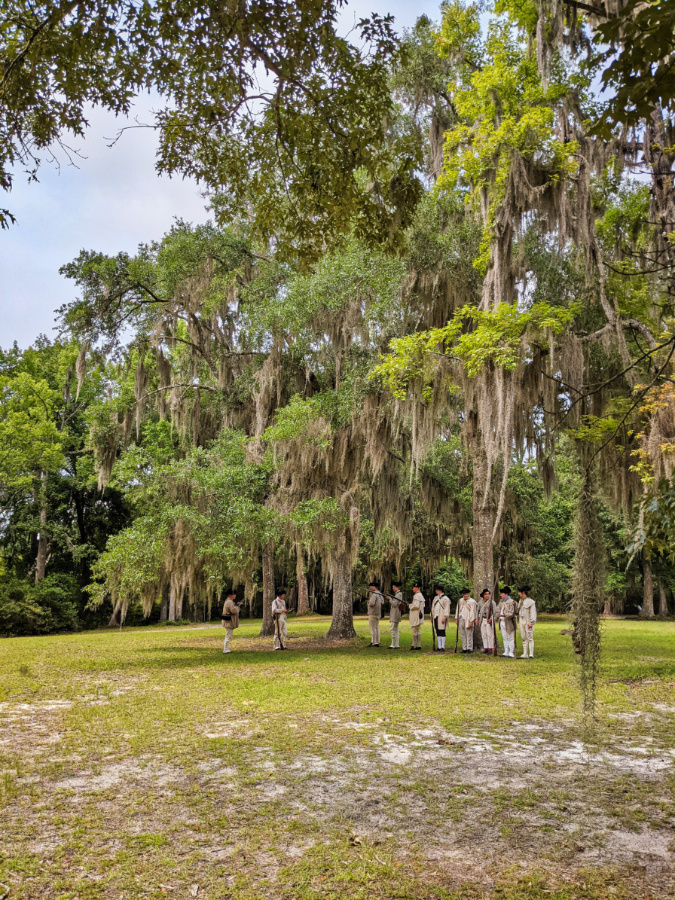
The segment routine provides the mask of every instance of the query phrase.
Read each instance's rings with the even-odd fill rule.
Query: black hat
[[[377,582],[373,581],[372,580],[369,584],[369,587],[373,587],[379,590]]]
[[[529,586],[522,586],[518,588],[519,593],[522,593],[529,594],[530,588]]]
[[[399,581],[392,581],[392,587],[395,588],[400,588],[401,586],[401,582]]]
[[[500,588],[500,593],[504,593],[505,594],[510,595],[511,591],[510,587],[508,586],[504,586]]]
[[[465,587],[461,589],[461,595],[470,594],[470,588],[466,587]]]
[[[485,594],[490,593],[491,593],[490,589],[483,589],[480,594],[481,597],[484,597]]]
[[[227,590],[226,595],[228,597],[232,596],[236,596],[237,591],[233,588],[231,588]]]
[[[444,592],[444,588],[442,586],[438,585],[437,584],[434,588],[434,591],[437,592],[439,591]]]
[[[286,593],[286,589],[282,587],[276,590],[276,596],[280,597],[285,595]]]

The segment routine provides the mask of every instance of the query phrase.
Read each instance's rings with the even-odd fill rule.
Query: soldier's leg
[[[528,630],[528,646],[529,658],[534,658],[534,626]]]
[[[466,627],[466,649],[471,652],[473,651],[474,641],[474,626],[472,625]]]
[[[287,629],[287,620],[286,616],[282,616],[281,621],[281,631],[283,643],[284,647],[288,646],[287,645],[288,627]]]
[[[277,625],[275,620],[274,626],[275,630],[274,629],[273,645],[273,649],[276,650],[280,649],[280,644],[278,635],[277,630]]]
[[[528,638],[527,627],[522,621],[519,625],[520,630],[520,634],[523,650],[521,658],[528,658],[528,652],[527,648]]]
[[[224,648],[223,651],[225,653],[231,653],[230,647],[229,647],[233,632],[233,628],[225,628]]]
[[[412,626],[412,647],[416,649],[421,647],[421,626]]]
[[[371,640],[371,645],[379,644],[379,621],[376,616],[369,615],[369,628]]]

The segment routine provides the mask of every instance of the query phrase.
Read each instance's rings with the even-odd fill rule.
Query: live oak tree
[[[354,26],[355,43],[338,33],[338,16],[344,0],[276,0],[199,4],[187,0],[133,3],[129,0],[7,0],[0,29],[0,187],[9,190],[17,168],[36,178],[42,157],[60,146],[68,154],[67,140],[84,134],[91,105],[104,107],[118,115],[131,113],[135,97],[151,89],[159,95],[159,108],[152,123],[159,136],[158,169],[195,177],[215,196],[214,207],[225,221],[238,212],[252,212],[255,233],[266,238],[273,236],[287,252],[312,258],[355,225],[366,241],[395,246],[420,193],[414,148],[391,130],[393,103],[388,82],[388,66],[398,50],[391,17],[371,16]],[[6,226],[13,216],[5,208],[0,223]]]

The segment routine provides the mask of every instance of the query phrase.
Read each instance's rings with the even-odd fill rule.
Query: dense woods
[[[77,298],[59,311],[60,338],[0,355],[1,632],[36,633],[96,624],[207,618],[227,586],[236,585],[269,634],[274,586],[285,583],[294,609],[332,614],[331,636],[346,637],[372,576],[388,589],[393,576],[439,583],[454,596],[467,580],[476,594],[496,581],[529,584],[541,610],[572,611],[589,654],[595,654],[599,612],[668,615],[675,588],[675,407],[673,399],[675,220],[675,89],[659,67],[672,50],[666,27],[652,45],[654,17],[673,15],[656,3],[642,32],[635,3],[500,2],[485,16],[476,3],[445,2],[437,24],[423,18],[399,42],[388,19],[360,23],[365,50],[337,38],[333,3],[260,3],[205,35],[196,27],[193,10],[157,5],[157,15],[184,17],[185,31],[165,37],[190,75],[182,94],[173,70],[141,52],[161,21],[140,18],[129,26],[138,40],[116,59],[115,86],[131,68],[142,85],[158,85],[175,105],[163,115],[161,165],[197,176],[211,195],[213,222],[199,227],[178,221],[162,240],[113,257],[88,249],[63,267]],[[82,113],[77,79],[50,85],[50,57],[74,40],[76,18],[53,20],[29,46],[42,60],[29,74],[20,61],[6,68],[5,97],[15,101],[2,126],[15,142],[6,163],[57,138],[64,96]],[[216,47],[228,46],[227,100],[218,111],[207,79]],[[123,111],[129,94],[112,94],[97,67],[98,102]],[[247,74],[261,64],[276,87],[257,98]],[[636,29],[643,37],[644,91],[633,84]],[[258,40],[276,10],[275,38],[268,58]],[[39,94],[45,134],[28,134]],[[120,4],[108,4],[111,54]],[[597,95],[602,79],[621,103]],[[94,15],[98,4],[79,4],[77,15]]]

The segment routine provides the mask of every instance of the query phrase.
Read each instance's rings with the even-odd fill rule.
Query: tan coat
[[[517,604],[511,597],[501,601],[498,608],[501,630],[509,634],[515,633],[516,629]]]
[[[492,619],[497,613],[497,605],[495,601],[491,599],[490,601],[485,601],[481,599],[478,603],[478,610],[477,615],[479,620],[483,620]]]
[[[451,600],[444,594],[438,596],[437,594],[432,601],[431,611],[432,619],[438,620],[438,627],[444,630],[451,615]]]
[[[375,591],[370,593],[368,601],[368,613],[369,617],[380,619],[382,611],[382,606],[384,601],[384,597],[380,591]]]
[[[403,600],[401,591],[397,591],[392,596],[390,602],[390,623],[395,624],[399,623],[402,618],[402,614]]]
[[[520,624],[525,626],[530,625],[534,626],[537,618],[536,613],[536,608],[534,600],[530,597],[526,597],[520,601],[518,609]]]
[[[460,620],[464,623],[465,627],[469,627],[476,621],[477,615],[477,605],[475,599],[471,597],[466,598],[462,597],[458,603],[456,611],[455,618]]]
[[[225,619],[222,620],[223,627],[235,629],[235,628],[239,627],[239,608],[231,598],[226,598],[223,608],[222,615],[224,616],[228,615],[232,617],[229,620]]]
[[[276,596],[273,602],[271,611],[273,616],[277,615],[281,616],[285,616],[287,612],[285,602]]]
[[[420,591],[413,595],[409,610],[409,623],[412,627],[416,627],[420,625],[422,620],[422,612],[424,607],[425,599]]]

